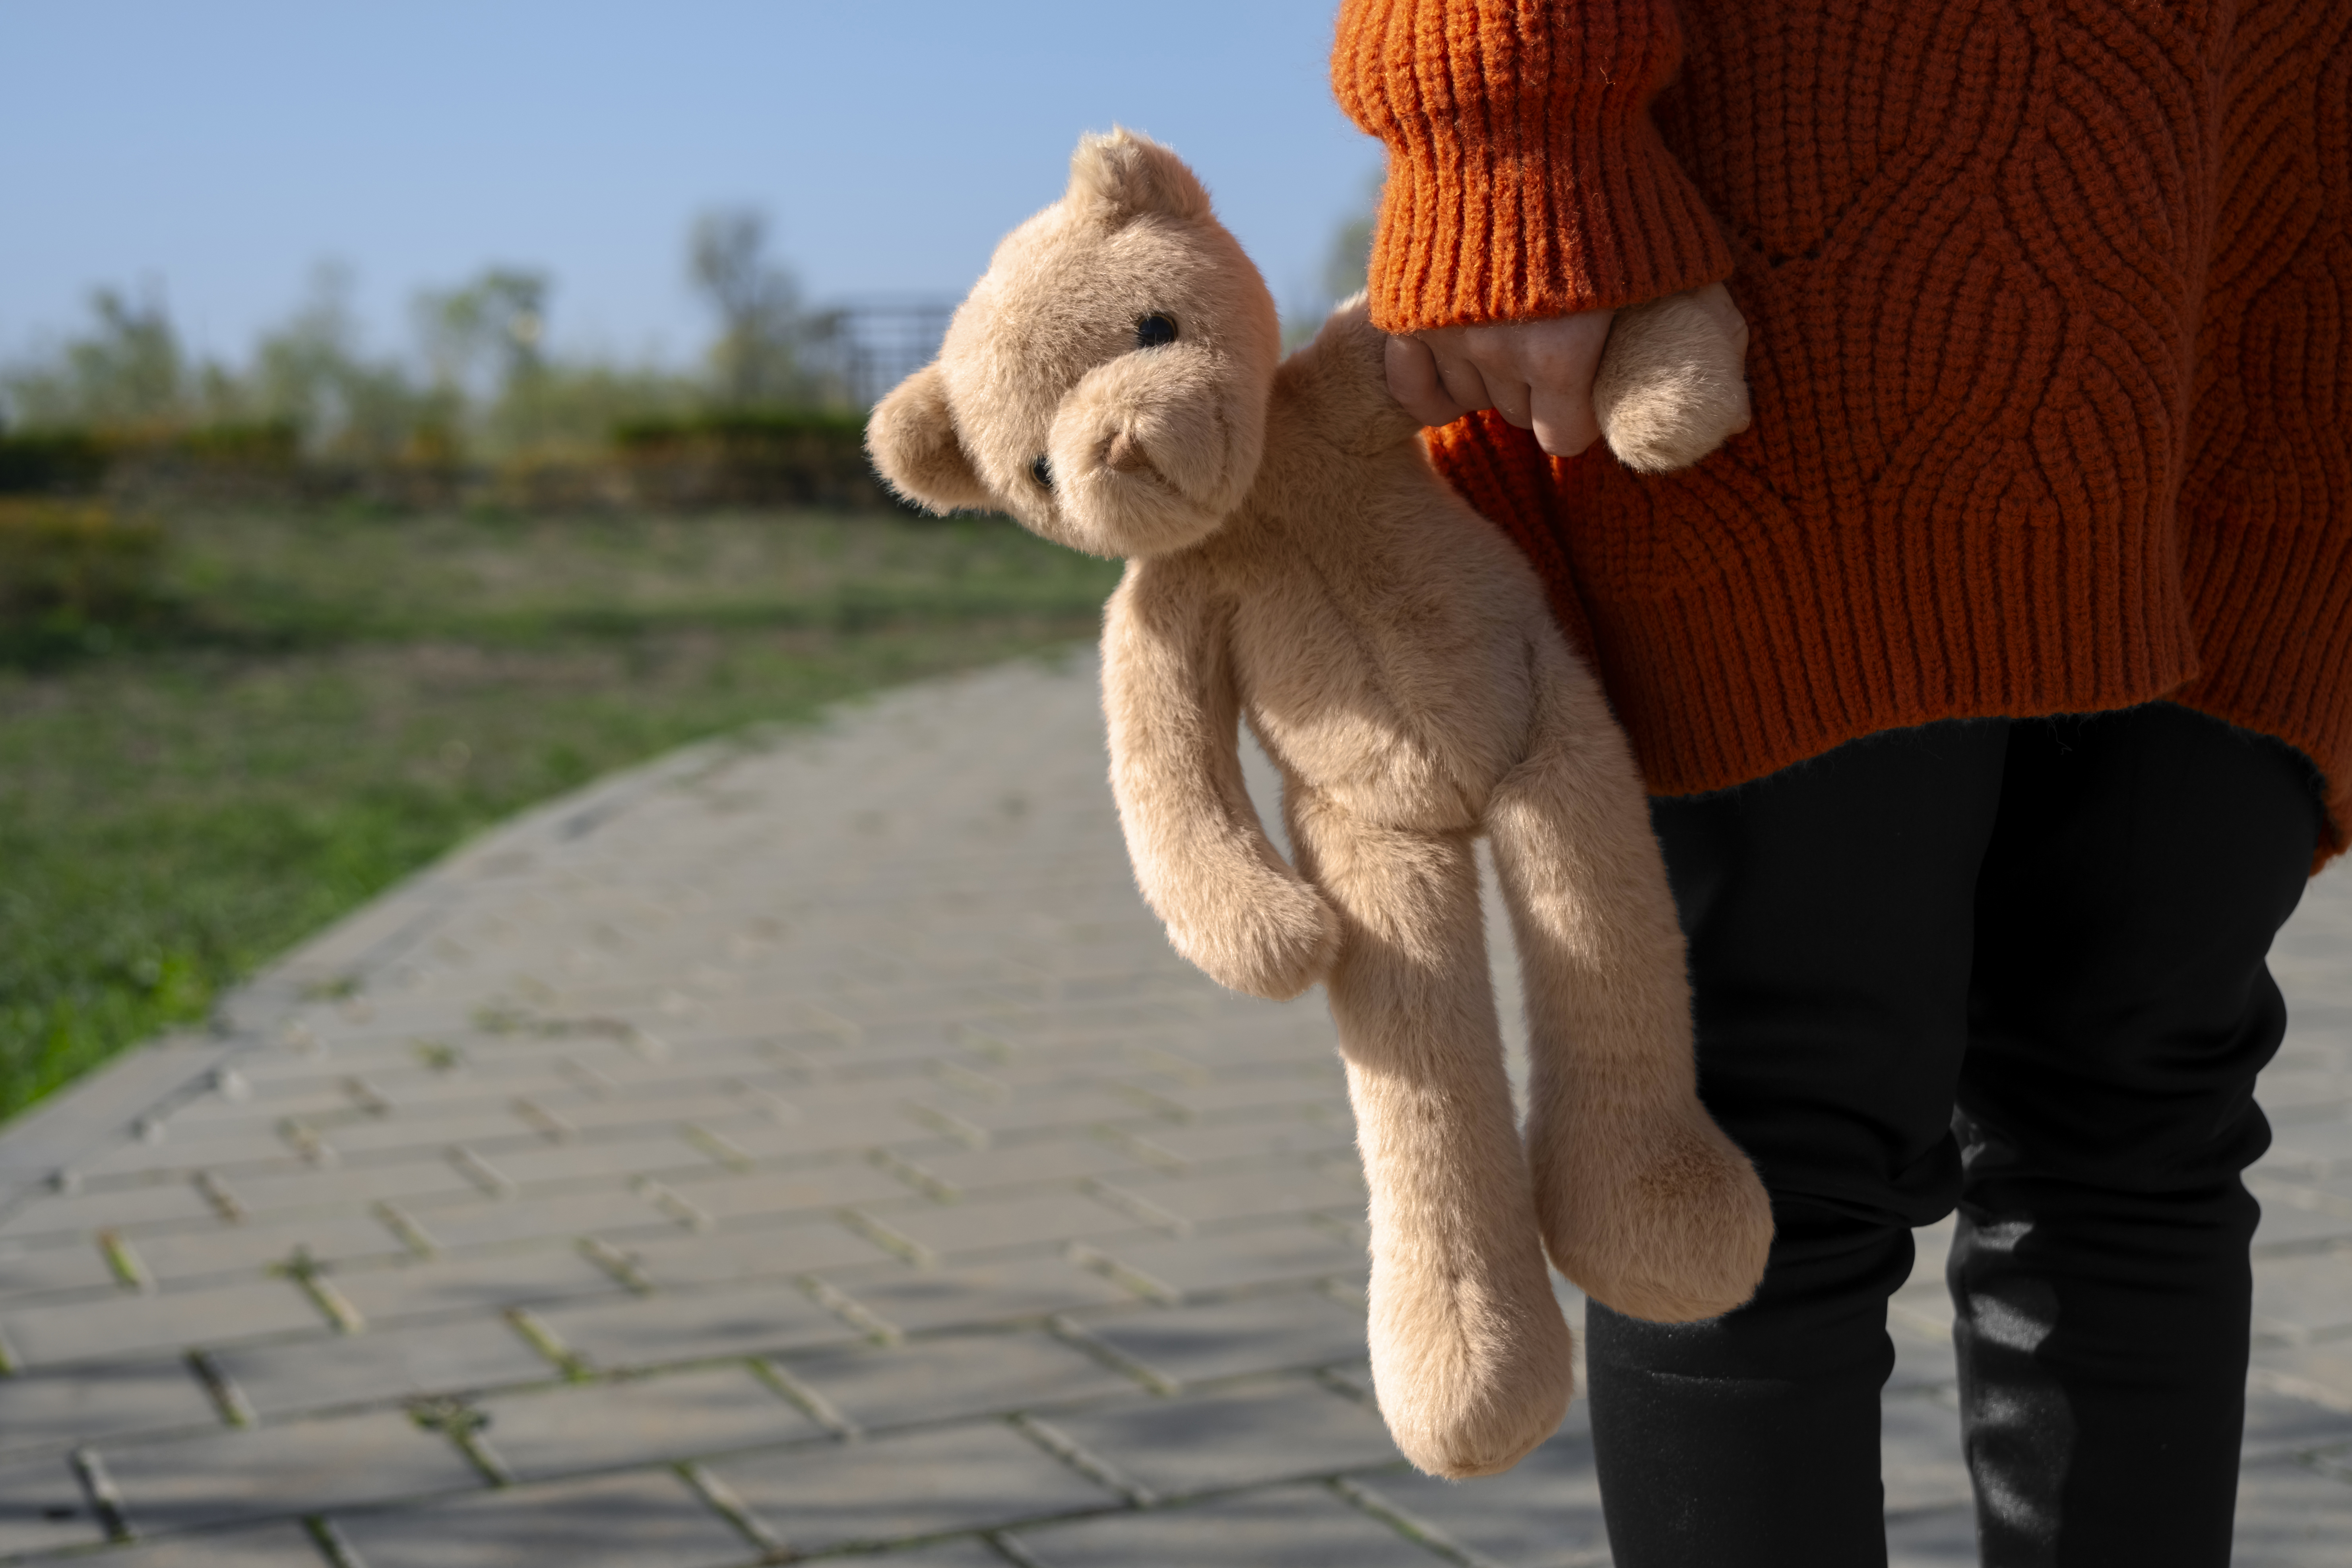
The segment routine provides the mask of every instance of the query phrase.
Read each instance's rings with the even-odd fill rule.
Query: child
[[[1534,559],[1566,630],[1594,660],[1641,757],[1690,948],[1704,1098],[1772,1188],[1780,1239],[1756,1300],[1715,1322],[1664,1328],[1591,1307],[1587,1341],[1594,1440],[1612,1542],[1621,1567],[1884,1563],[1877,1396],[1893,1363],[1885,1302],[1912,1269],[1911,1228],[1960,1210],[1949,1267],[1967,1442],[1987,1563],[2226,1563],[2247,1361],[2252,1203],[2239,1178],[2269,1138],[2250,1091],[2285,1024],[2263,955],[2311,871],[2346,846],[2352,800],[2352,0],[2025,7],[1978,0],[1346,0],[1333,60],[1339,102],[1391,151],[1370,285],[1397,396],[1427,424],[1440,467]],[[1750,323],[1753,428],[1691,471],[1641,479],[1591,447],[1590,383],[1612,307],[1727,281],[1712,303]]]

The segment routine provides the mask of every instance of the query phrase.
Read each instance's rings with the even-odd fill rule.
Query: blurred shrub
[[[124,521],[105,505],[46,498],[0,497],[0,640],[22,647],[28,643],[80,637],[93,629],[131,625],[150,616],[161,603],[159,582],[164,541],[162,530],[152,524]]]
[[[495,403],[478,407],[471,444],[477,455],[492,462],[610,461],[609,437],[617,424],[673,417],[691,411],[703,398],[691,378],[652,368],[554,359],[509,378]]]
[[[731,411],[622,422],[614,431],[614,445],[627,452],[667,450],[688,445],[714,446],[723,449],[751,452],[812,443],[862,447],[866,420],[863,414],[816,409],[781,409],[761,411]]]
[[[231,420],[150,428],[64,429],[0,437],[0,495],[61,497],[102,493],[143,508],[289,503],[359,498],[405,510],[478,502],[530,510],[570,510],[635,507],[689,510],[730,507],[876,508],[892,504],[865,458],[863,416],[833,411],[778,410],[639,417],[605,426],[608,444],[545,441],[489,462],[467,461],[457,437],[444,425],[422,424],[398,455],[368,459],[310,452],[301,426],[290,419]]]
[[[871,507],[889,504],[864,454],[864,415],[819,410],[719,411],[684,417],[635,420],[617,426],[612,437],[628,469],[632,491],[641,505],[693,508],[717,505]]]
[[[83,431],[52,431],[30,434],[0,434],[0,494],[46,493],[93,489],[103,478],[109,458],[102,442]]]
[[[271,469],[290,469],[301,458],[301,431],[291,418],[247,422],[225,422],[195,426],[173,436],[164,446],[173,456],[202,464]]]
[[[300,426],[289,418],[213,421],[158,431],[108,436],[112,458],[107,486],[109,493],[176,504],[187,502],[238,503],[304,500],[311,488]]]
[[[0,495],[133,494],[198,500],[295,499],[304,492],[306,476],[301,432],[292,420],[272,419],[129,427],[66,427],[0,436]]]

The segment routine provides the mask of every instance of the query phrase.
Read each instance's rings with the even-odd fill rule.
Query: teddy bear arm
[[[1204,595],[1182,594],[1152,582],[1148,563],[1136,563],[1106,614],[1103,678],[1114,793],[1138,884],[1180,952],[1223,985],[1273,999],[1292,997],[1324,976],[1337,952],[1339,921],[1328,903],[1275,849],[1245,790],[1238,753],[1238,698],[1228,660],[1222,616]]]

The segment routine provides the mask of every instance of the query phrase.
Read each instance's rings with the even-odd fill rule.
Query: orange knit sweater
[[[1738,784],[1872,731],[1955,717],[2097,710],[2166,697],[2299,747],[2325,775],[2332,855],[2352,836],[2352,0],[2080,0],[2068,6],[1970,0],[1345,0],[1332,68],[1339,100],[1391,154],[1370,273],[1374,320],[1391,331],[1619,306],[1725,278],[1752,325],[1753,428],[1692,471],[1643,479],[1601,452],[1558,462],[1490,413],[1431,434],[1438,463],[1538,563],[1569,633],[1594,658],[1656,793],[1692,793]]]

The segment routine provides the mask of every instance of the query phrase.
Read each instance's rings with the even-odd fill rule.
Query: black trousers
[[[1989,1565],[2224,1564],[2230,1551],[2247,1359],[2254,1203],[2239,1179],[2270,1136],[2251,1089],[2284,1032],[2284,1006],[2263,960],[2305,882],[2321,821],[2314,771],[2299,752],[2179,708],[2158,705],[2075,719],[1950,722],[1873,737],[1732,792],[1655,802],[1654,815],[1690,946],[1703,1098],[1763,1173],[1780,1228],[1766,1279],[1751,1304],[1711,1323],[1662,1327],[1591,1308],[1587,1342],[1591,1419],[1606,1518],[1619,1568],[1842,1568],[1885,1563],[1877,1401],[1894,1362],[1885,1304],[1912,1270],[1912,1227],[1961,1213],[1948,1273],[1982,1560]]]

